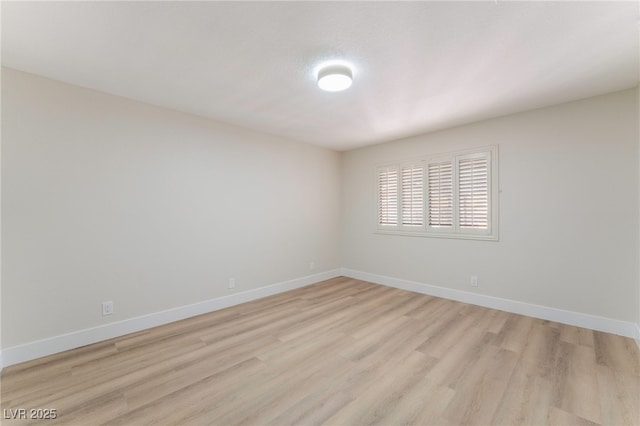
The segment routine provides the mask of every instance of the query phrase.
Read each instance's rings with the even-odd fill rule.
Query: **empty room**
[[[0,423],[8,425],[442,425],[640,425],[640,5],[634,1],[574,2],[469,1],[465,2],[379,2],[1,1],[1,142]]]

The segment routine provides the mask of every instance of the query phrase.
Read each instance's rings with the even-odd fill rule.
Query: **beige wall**
[[[237,278],[237,292],[341,267],[640,324],[640,169],[638,111],[640,88],[496,119],[341,154],[84,89],[16,71],[2,69],[2,349],[232,294],[226,287],[229,276]],[[500,242],[438,239],[375,234],[375,164],[387,161],[494,144],[500,145]],[[113,299],[116,313],[108,318],[100,315],[100,302]],[[479,276],[479,288],[469,287],[469,275]]]
[[[339,267],[339,200],[340,156],[336,152],[268,136],[4,68],[2,76],[2,204],[2,286],[3,348],[231,294],[227,287],[228,278],[235,276],[237,293]],[[102,318],[100,303],[112,299],[116,314]]]
[[[639,226],[638,203],[638,127],[636,88],[603,96],[491,120],[421,136],[347,152],[343,157],[342,234],[343,266],[353,270],[538,305],[635,323],[638,319],[638,240]],[[378,163],[495,144],[499,145],[500,201],[500,240],[496,242],[395,236],[375,234],[375,199],[374,168]],[[479,288],[474,288],[469,285],[471,275],[479,276]]]

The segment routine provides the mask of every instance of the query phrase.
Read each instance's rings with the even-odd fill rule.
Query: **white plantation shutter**
[[[423,222],[424,196],[424,187],[423,183],[424,179],[424,170],[421,164],[406,166],[402,167],[402,173],[401,194],[402,204],[401,209],[402,225],[407,226],[422,226]]]
[[[427,192],[428,218],[428,225],[432,227],[451,228],[453,225],[453,166],[451,160],[446,162],[430,163],[428,166],[428,188]]]
[[[499,196],[498,177],[498,146],[481,148],[435,155],[411,159],[406,162],[388,163],[377,167],[378,211],[378,229],[380,233],[483,240],[498,240],[498,201]]]
[[[398,168],[381,168],[378,172],[378,211],[379,225],[398,225]]]
[[[487,154],[460,158],[458,164],[459,227],[462,229],[488,229],[489,225],[489,163]]]

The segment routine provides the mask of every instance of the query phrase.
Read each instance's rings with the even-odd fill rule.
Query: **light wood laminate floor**
[[[57,418],[39,424],[218,425],[371,425],[518,425],[640,425],[640,360],[638,348],[632,339],[404,291],[346,278],[337,279],[7,368],[2,373],[2,409],[27,408],[56,409]],[[24,423],[16,420],[3,420],[5,426]]]

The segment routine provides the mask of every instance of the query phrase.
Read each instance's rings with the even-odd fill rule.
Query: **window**
[[[446,162],[439,162],[428,164],[428,190],[427,194],[428,206],[428,223],[429,227],[438,228],[451,228],[453,224],[453,171],[451,160]]]
[[[422,163],[402,167],[401,198],[402,225],[411,227],[416,226],[422,226],[423,222],[423,187],[424,173]]]
[[[397,220],[398,216],[397,212],[398,206],[398,174],[397,169],[389,168],[384,169],[380,169],[378,173],[378,186],[379,208],[379,224],[384,226],[397,225],[398,221]]]
[[[456,238],[497,239],[497,146],[482,149],[421,158],[410,162],[385,165],[377,168],[378,202],[378,232]]]
[[[488,188],[489,184],[488,171],[488,162],[486,156],[476,156],[469,158],[463,158],[458,161],[459,224],[461,229],[488,229],[489,225],[488,221],[489,205]]]

